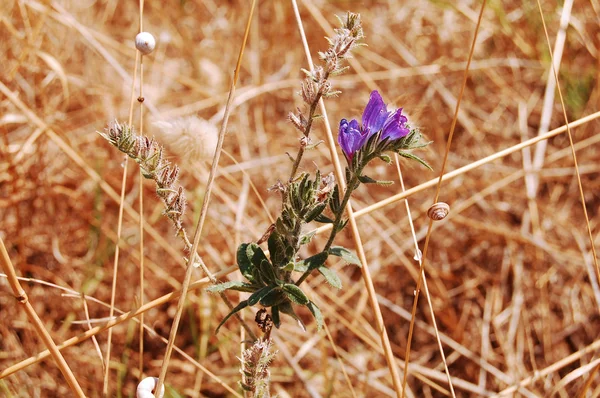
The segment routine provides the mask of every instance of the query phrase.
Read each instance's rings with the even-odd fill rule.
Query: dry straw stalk
[[[0,239],[0,264],[7,277],[15,298],[22,305],[38,336],[48,349],[50,354],[53,358],[74,394],[79,397],[86,397],[76,378],[48,332],[45,328],[41,320],[35,311],[26,293],[21,286],[17,278],[15,270],[2,239]]]

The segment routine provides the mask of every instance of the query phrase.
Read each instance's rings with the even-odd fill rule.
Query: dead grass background
[[[0,96],[0,233],[20,276],[34,278],[24,288],[57,343],[86,331],[83,300],[44,283],[48,282],[109,303],[118,205],[91,171],[118,193],[124,157],[96,134],[113,118],[126,121],[135,51],[132,43],[139,26],[138,2],[7,0],[0,7],[0,79],[48,128],[43,130],[5,95]],[[539,375],[513,396],[600,396],[600,376],[588,365],[597,359],[600,295],[566,134],[549,139],[538,191],[527,201],[522,150],[460,175],[442,186],[441,199],[451,205],[450,218],[435,225],[426,264],[432,303],[458,396],[491,396],[535,374]],[[312,53],[326,48],[323,20],[335,26],[335,16],[350,10],[362,15],[368,47],[356,51],[355,58],[366,71],[361,77],[354,68],[333,82],[344,94],[325,103],[335,131],[338,119],[360,116],[374,82],[386,100],[402,107],[434,142],[423,155],[437,172],[402,163],[407,189],[438,176],[480,4],[476,1],[365,2],[304,0],[299,5]],[[238,243],[259,239],[270,221],[244,179],[243,167],[275,216],[279,210],[279,199],[265,189],[290,172],[286,152],[295,153],[298,138],[285,116],[301,103],[297,95],[305,59],[289,1],[260,2],[256,11],[224,147],[240,164],[224,156],[199,251],[213,273],[233,264]],[[550,59],[536,2],[490,2],[486,7],[446,171],[452,171],[538,134]],[[219,122],[248,13],[249,1],[145,1],[144,29],[157,37],[157,50],[144,59],[145,131],[156,134],[152,121],[193,114]],[[403,361],[418,267],[404,203],[396,202],[360,217],[359,226],[395,356]],[[314,279],[312,295],[321,305],[341,359],[358,396],[394,396],[358,269],[334,264],[345,284],[340,293]],[[272,368],[272,391],[280,396],[309,397],[309,389],[323,396],[351,396],[325,333],[317,334],[309,313],[302,313],[309,324],[306,334],[289,320],[275,333],[280,351]],[[576,2],[570,17],[559,76],[571,122],[598,110],[598,58],[600,9],[596,1]],[[227,310],[217,297],[193,290],[175,343],[233,388],[238,388],[239,325],[232,321],[216,337],[212,332]],[[145,185],[145,218],[161,237],[145,236],[147,301],[179,288],[184,274],[180,246],[149,183]],[[420,297],[412,349],[409,385],[413,396],[443,396],[449,394],[425,296]],[[5,278],[0,278],[0,371],[44,349],[9,290]],[[131,321],[114,327],[110,388],[116,396],[133,396],[139,377],[136,323]],[[593,120],[573,130],[593,236],[598,245],[599,167],[597,121]],[[68,386],[50,359],[0,379],[1,396],[68,396]],[[137,221],[125,212],[116,308],[127,311],[137,306],[139,261]],[[227,396],[222,386],[175,353],[166,382],[170,396]],[[62,351],[87,395],[101,396],[102,364],[90,339]],[[186,224],[191,232],[203,198],[208,162],[185,162],[181,180],[190,201]],[[434,190],[429,188],[408,197],[421,248],[424,240]],[[153,334],[145,334],[144,374],[157,376],[166,345]],[[158,335],[167,337],[176,305],[175,301],[149,311],[144,320]],[[391,187],[362,187],[353,201],[357,210],[401,192],[399,182]],[[562,8],[553,2],[543,1],[544,17],[554,44]],[[324,145],[304,159],[304,169],[333,170]],[[139,170],[130,161],[126,201],[136,210]],[[107,306],[88,300],[90,317],[101,324],[108,313]],[[565,124],[558,96],[552,107],[551,129]],[[372,176],[397,180],[394,167],[376,165]],[[86,163],[83,168],[53,138],[61,139]],[[569,362],[565,358],[586,348],[590,351]],[[106,332],[96,336],[104,353]],[[351,246],[349,231],[337,238]],[[313,134],[323,139],[322,123]]]

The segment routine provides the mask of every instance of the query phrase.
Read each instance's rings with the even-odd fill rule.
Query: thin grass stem
[[[0,264],[1,268],[7,276],[8,281],[16,300],[21,303],[38,336],[46,346],[48,355],[52,356],[62,374],[65,378],[73,394],[79,397],[86,397],[76,378],[48,332],[45,328],[41,320],[35,311],[26,293],[21,286],[17,278],[15,270],[2,239],[0,237]]]
[[[361,271],[366,287],[378,330],[395,391],[398,396],[402,396],[402,391],[400,379],[394,356],[379,306],[376,299],[374,287],[366,259],[364,250],[358,230],[352,207],[350,200],[346,206],[349,222],[354,239],[359,259],[362,264]],[[343,190],[346,190],[344,174],[340,163],[332,133],[323,99],[321,97],[319,104],[327,135],[327,143],[338,183]],[[295,16],[301,35],[306,58],[311,70],[313,69],[311,54],[306,39],[302,22],[296,0],[292,0]]]
[[[210,170],[205,194],[190,253],[190,260],[187,266],[185,277],[182,286],[182,292],[178,303],[177,310],[171,329],[169,339],[158,382],[157,383],[155,396],[158,396],[164,383],[179,323],[183,310],[187,293],[190,283],[200,239],[210,200],[213,185],[226,131],[232,103],[239,74],[244,51],[247,42],[253,15],[257,0],[253,0],[247,21],[245,31],[229,93],[226,107],[213,160],[212,166]],[[202,268],[213,284],[217,280],[205,266],[202,261],[200,261]],[[232,308],[224,293],[220,293],[220,297]],[[249,335],[255,338],[253,332],[245,326]],[[238,313],[237,318],[245,325]]]
[[[448,158],[461,104],[468,77],[469,67],[472,59],[481,21],[487,0],[483,0],[481,7],[470,50],[466,67],[463,75],[463,79],[454,114],[446,147],[434,198],[433,203],[437,203],[440,195],[442,181]],[[433,224],[433,220],[430,217],[422,257],[420,264],[419,277],[417,282],[413,304],[405,354],[405,369],[408,369],[411,345],[415,322],[417,305],[421,287],[424,278],[427,255]],[[447,377],[450,389],[453,397],[455,397],[453,386],[450,375],[446,366]],[[405,372],[402,383],[403,389],[407,382],[408,372]]]

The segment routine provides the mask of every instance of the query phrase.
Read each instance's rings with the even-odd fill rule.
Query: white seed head
[[[143,55],[147,55],[151,53],[154,49],[156,45],[156,42],[152,34],[148,32],[141,32],[136,35],[135,42],[136,47]]]
[[[154,398],[154,390],[159,379],[155,377],[146,377],[138,384],[136,392],[136,398]],[[158,396],[162,398],[164,395],[165,389],[163,384],[161,392]]]
[[[189,116],[170,120],[158,121],[153,124],[159,129],[158,134],[161,138],[161,143],[168,147],[171,152],[180,157],[183,163],[192,164],[199,161],[212,161],[218,139],[218,130],[216,126],[209,122],[196,116]]]

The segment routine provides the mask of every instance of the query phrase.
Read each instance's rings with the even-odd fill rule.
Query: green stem
[[[360,184],[358,177],[362,172],[360,169],[359,172],[353,175],[348,184],[344,196],[340,205],[339,210],[334,221],[332,229],[328,240],[322,252],[327,252],[330,248],[338,232],[339,227],[342,222],[344,212],[347,204],[353,192],[357,189]],[[303,274],[296,283],[297,287],[311,274],[313,270],[306,270]]]

